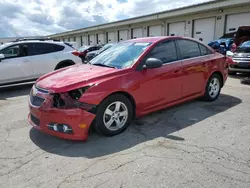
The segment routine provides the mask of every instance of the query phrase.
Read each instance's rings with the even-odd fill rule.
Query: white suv
[[[13,42],[0,45],[0,87],[3,86],[12,85],[25,82],[30,82],[35,80],[42,75],[47,73],[64,67],[69,66],[76,64],[82,64],[82,60],[78,57],[78,53],[75,53],[74,48],[72,48],[70,44],[58,41],[53,40],[35,39],[31,39],[27,40],[21,40]]]

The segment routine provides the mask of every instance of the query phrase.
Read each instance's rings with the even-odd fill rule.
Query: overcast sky
[[[204,2],[210,0],[0,0],[0,14],[1,18],[0,25],[0,38],[5,37],[23,36],[46,35],[81,28],[124,19],[147,14],[180,7]]]

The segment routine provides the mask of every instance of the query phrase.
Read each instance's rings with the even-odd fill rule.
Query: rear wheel
[[[132,105],[130,101],[126,96],[118,94],[109,97],[102,102],[98,108],[96,118],[95,125],[94,125],[96,130],[100,133],[107,136],[113,136],[118,134],[124,131],[132,121],[133,113],[133,109]]]
[[[221,77],[217,74],[213,74],[210,78],[207,83],[206,88],[205,94],[203,98],[206,101],[213,101],[217,99],[219,97],[221,89],[222,83]]]

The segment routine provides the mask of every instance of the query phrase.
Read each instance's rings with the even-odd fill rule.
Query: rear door
[[[4,54],[5,58],[1,60],[0,65],[0,84],[7,83],[15,82],[33,79],[34,77],[30,59],[29,58],[27,52],[27,46],[26,48],[24,44],[16,44],[18,45],[13,45],[6,48],[0,51],[0,54]]]
[[[211,62],[209,55],[209,51],[211,53],[205,46],[198,43],[194,41],[188,40],[176,40],[177,46],[178,46],[179,56],[182,61],[183,81],[182,93],[182,97],[187,97],[201,93],[204,89],[208,72],[209,63]]]
[[[32,66],[34,72],[34,76],[37,78],[49,72],[53,71],[61,59],[63,51],[65,47],[60,45],[47,43],[28,43],[28,50],[29,56]]]
[[[159,59],[163,62],[163,66],[158,68],[152,69],[147,69],[141,70],[138,76],[139,83],[140,87],[139,92],[136,94],[138,99],[139,108],[142,108],[143,111],[147,111],[151,108],[168,103],[175,101],[181,98],[182,78],[181,65],[181,61],[178,60],[177,55],[176,46],[173,40],[168,40],[157,44],[149,53],[146,57],[144,61],[148,58],[155,58]]]

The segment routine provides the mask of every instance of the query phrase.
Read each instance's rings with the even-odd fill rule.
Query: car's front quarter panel
[[[132,74],[134,73],[129,71],[129,72],[122,73],[109,77],[104,78],[95,82],[96,83],[90,84],[92,85],[82,96],[79,100],[82,102],[88,103],[89,104],[93,104],[97,105],[100,104],[103,99],[112,94],[118,92],[127,92],[132,95],[132,93],[130,93],[130,89],[129,89],[134,82],[133,79],[130,78],[136,75]]]
[[[146,106],[155,105],[156,103],[157,102],[153,100],[158,97],[149,97],[155,93],[155,92],[151,91],[151,89],[145,81],[145,76],[140,71],[136,71],[132,69],[126,73],[122,73],[112,77],[105,79],[100,80],[99,82],[95,84],[91,87],[84,93],[80,99],[80,101],[89,104],[93,104],[98,106],[105,98],[115,93],[125,93],[131,97],[133,101],[130,102],[135,102],[136,109],[135,113],[137,117],[138,116],[143,113],[145,105]],[[162,101],[158,98],[158,102]],[[153,85],[157,86],[157,83],[156,85],[152,83]]]

